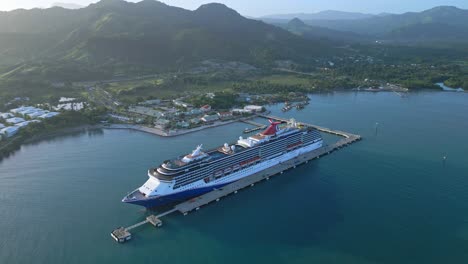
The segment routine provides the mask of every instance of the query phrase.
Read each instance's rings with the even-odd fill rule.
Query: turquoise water
[[[468,150],[467,132],[468,94],[421,92],[402,98],[392,93],[338,93],[312,96],[311,104],[304,110],[281,113],[279,105],[270,107],[274,114],[361,134],[365,140],[258,185],[186,216],[175,214],[164,218],[164,228],[157,230],[148,225],[134,232],[134,240],[124,245],[115,244],[108,233],[115,227],[132,224],[145,218],[146,212],[138,207],[120,203],[121,198],[146,180],[146,169],[168,158],[192,150],[197,144],[204,143],[206,147],[212,147],[237,138],[246,124],[234,124],[176,138],[162,138],[147,134],[122,130],[108,130],[64,136],[26,146],[0,163],[0,263],[265,263],[466,263],[468,259]],[[446,163],[442,162],[442,156],[447,156]]]

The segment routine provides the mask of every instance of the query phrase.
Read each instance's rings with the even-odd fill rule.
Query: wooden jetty
[[[129,241],[132,237],[130,231],[131,230],[148,223],[158,227],[162,226],[162,217],[177,211],[185,215],[192,211],[198,211],[201,207],[213,202],[217,202],[224,197],[236,193],[240,190],[248,187],[252,187],[257,183],[264,180],[268,180],[275,175],[281,175],[285,171],[307,163],[311,160],[317,159],[358,141],[362,139],[360,135],[357,135],[346,132],[340,131],[305,123],[297,122],[303,125],[313,127],[322,132],[336,135],[344,137],[333,144],[324,146],[311,152],[306,153],[295,158],[272,167],[215,190],[176,205],[170,210],[156,216],[152,215],[148,216],[145,220],[127,228],[121,227],[111,232],[111,235],[117,242],[122,243]],[[285,119],[273,116],[261,115],[257,115],[264,118],[285,122],[290,121]]]

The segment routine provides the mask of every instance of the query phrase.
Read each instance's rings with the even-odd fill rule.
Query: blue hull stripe
[[[148,199],[136,200],[125,202],[128,203],[143,206],[147,208],[153,208],[187,200],[191,198],[196,197],[211,191],[215,189],[222,187],[232,182],[230,182],[217,185],[202,188],[194,189],[189,190],[170,195],[157,197],[152,199]]]

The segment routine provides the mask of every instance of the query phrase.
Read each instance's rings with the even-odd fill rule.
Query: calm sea
[[[246,124],[235,124],[174,138],[162,138],[147,134],[122,130],[96,131],[63,136],[28,145],[0,163],[0,263],[58,263],[278,263],[426,263],[468,263],[468,93],[420,92],[403,98],[393,93],[337,93],[311,96],[311,104],[304,110],[281,113],[279,105],[270,107],[274,114],[360,134],[364,137],[363,141],[279,176],[186,216],[175,214],[164,218],[164,228],[157,230],[148,225],[136,230],[132,241],[124,245],[116,244],[108,234],[113,228],[132,224],[143,219],[147,213],[139,207],[120,203],[121,198],[146,180],[146,170],[168,158],[188,152],[202,142],[207,149],[236,139]]]

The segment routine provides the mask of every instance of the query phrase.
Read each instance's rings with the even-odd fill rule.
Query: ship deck
[[[180,161],[184,157],[182,156],[178,157],[174,159],[166,161],[165,166],[170,165],[169,171],[173,170],[174,171],[185,169],[188,169],[201,163],[212,162],[233,154],[228,154],[218,151],[223,146],[218,146],[217,148],[211,149],[205,152],[205,153],[209,155],[205,158],[197,162],[188,163],[184,163]],[[228,143],[229,146],[235,146],[235,150],[234,153],[240,153],[249,149],[251,149],[238,145],[236,141],[235,143]],[[253,138],[262,139],[265,137],[254,135]],[[273,141],[275,140],[283,138],[280,136],[269,141]],[[298,134],[303,129],[297,129]],[[292,133],[285,136],[289,136],[296,133]],[[255,147],[263,145],[261,143]],[[166,170],[166,168],[162,168]],[[158,168],[153,168],[156,169]]]

